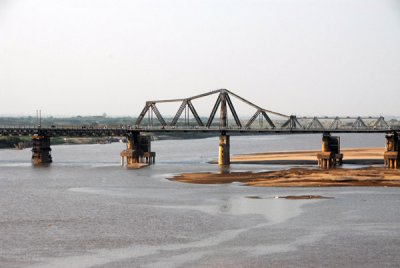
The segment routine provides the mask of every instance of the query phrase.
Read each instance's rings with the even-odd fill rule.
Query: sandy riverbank
[[[400,187],[400,170],[392,170],[386,169],[380,166],[372,167],[369,165],[378,164],[383,164],[383,148],[367,148],[365,149],[348,149],[342,150],[344,157],[344,163],[366,165],[362,168],[354,169],[339,168],[326,170],[315,167],[293,168],[286,170],[282,170],[256,173],[248,172],[240,172],[220,174],[210,173],[185,173],[169,179],[171,180],[189,183],[210,184],[217,184],[239,182],[249,186],[292,187],[309,187],[332,186],[383,186]],[[315,165],[317,151],[302,151],[300,152],[280,152],[240,155],[232,157],[232,163],[277,164],[284,164],[297,165],[308,164]]]
[[[317,155],[321,151],[292,151],[288,152],[273,152],[250,154],[231,156],[231,163],[236,164],[255,164],[300,165],[315,165],[317,162]],[[340,151],[344,154],[343,163],[345,164],[355,164],[366,165],[383,164],[383,160],[384,148],[353,148],[351,149],[344,149]]]
[[[239,172],[223,174],[207,173],[185,173],[171,178],[171,180],[188,183],[209,184],[219,184],[236,182],[240,182],[245,185],[252,186],[287,187],[309,187],[332,186],[385,186],[400,187],[400,170],[391,170],[380,167],[368,167],[357,169],[346,169],[340,168],[328,170],[305,168],[295,168],[284,170],[255,173],[249,172]]]

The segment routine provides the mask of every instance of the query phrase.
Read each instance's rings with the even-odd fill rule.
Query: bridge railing
[[[328,124],[321,124],[316,126],[310,123],[306,124],[300,120],[299,124],[286,125],[282,122],[274,121],[275,126],[274,128],[268,127],[256,126],[248,127],[244,126],[240,127],[235,125],[230,125],[223,127],[216,125],[207,126],[185,125],[168,126],[156,125],[139,126],[131,125],[105,125],[99,126],[77,125],[54,125],[46,126],[24,125],[0,125],[0,135],[25,135],[35,133],[41,130],[50,133],[56,133],[53,135],[67,135],[74,132],[90,135],[90,131],[94,135],[101,133],[101,135],[115,135],[115,133],[121,134],[131,131],[158,132],[191,131],[219,131],[254,132],[341,132],[371,132],[400,131],[400,126],[387,123],[386,125],[368,124],[363,124],[358,126],[353,124],[344,124],[333,127]]]
[[[61,129],[70,130],[80,130],[91,129],[96,130],[109,129],[142,130],[161,129],[159,130],[190,129],[194,130],[209,129],[222,129],[220,130],[228,129],[237,130],[268,129],[272,130],[273,129],[277,130],[282,129],[293,129],[316,130],[324,130],[347,129],[398,129],[399,126],[388,125],[387,127],[367,126],[357,127],[357,128],[350,126],[342,126],[337,128],[321,127],[316,128],[304,126],[288,127],[284,127],[278,126],[274,128],[256,127],[246,127],[228,126],[224,127],[216,126],[208,126],[210,127],[202,126],[136,126],[132,125],[128,126],[111,126],[93,127],[89,127],[82,125],[78,125],[50,126],[42,126],[40,127],[32,125],[0,125],[0,129],[30,129],[63,130]]]

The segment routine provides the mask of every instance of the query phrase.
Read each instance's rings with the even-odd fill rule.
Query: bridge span
[[[386,151],[384,157],[384,162],[387,167],[397,167],[400,160],[398,135],[400,131],[400,127],[391,125],[381,116],[314,116],[310,117],[291,115],[287,115],[263,108],[245,99],[226,89],[221,89],[187,98],[166,100],[147,101],[144,107],[134,123],[130,125],[94,127],[88,126],[0,126],[0,136],[32,136],[33,143],[32,160],[34,164],[52,163],[50,143],[51,137],[107,137],[111,136],[128,137],[127,149],[121,152],[121,161],[123,165],[133,166],[141,164],[151,164],[155,162],[155,153],[151,151],[151,133],[166,133],[195,132],[212,133],[220,136],[218,164],[223,165],[230,165],[230,135],[275,134],[299,134],[322,133],[322,151],[316,157],[320,166],[326,168],[341,164],[343,156],[340,152],[340,137],[331,135],[331,133],[386,133]],[[194,104],[196,100],[207,97],[215,94],[216,99],[211,108],[207,117],[200,116]],[[157,104],[162,105],[164,103],[177,103],[179,107],[174,116],[168,120],[159,110]],[[237,112],[233,100],[244,104],[254,111],[253,115],[247,118]]]

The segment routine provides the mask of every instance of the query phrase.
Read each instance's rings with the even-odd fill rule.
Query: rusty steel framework
[[[382,116],[376,117],[323,117],[319,116],[307,117],[298,117],[294,115],[286,115],[263,108],[241,97],[226,89],[220,89],[214,91],[182,99],[147,101],[134,125],[127,125],[118,127],[106,126],[101,127],[69,126],[58,127],[53,126],[47,127],[38,122],[38,126],[0,126],[0,136],[32,136],[33,141],[32,160],[33,164],[48,164],[52,162],[50,143],[50,138],[60,136],[80,137],[85,136],[97,137],[102,136],[127,136],[128,144],[127,149],[121,152],[121,164],[133,167],[139,167],[144,164],[153,164],[155,160],[155,152],[151,152],[151,139],[148,134],[172,132],[206,132],[216,134],[220,136],[218,159],[218,164],[222,166],[230,165],[230,134],[258,134],[281,133],[285,134],[296,133],[323,133],[323,145],[322,152],[318,154],[318,162],[321,167],[328,168],[342,163],[343,156],[340,152],[340,137],[329,135],[333,133],[386,133],[387,144],[384,159],[385,167],[396,168],[400,166],[399,142],[400,126],[390,126]],[[201,117],[195,107],[192,101],[212,95],[218,95],[208,117]],[[181,103],[174,117],[167,120],[158,109],[157,103]],[[243,115],[239,115],[232,101],[233,97],[256,111],[248,119]],[[235,125],[229,124],[228,114],[230,110]],[[185,122],[183,125],[178,122],[184,113]],[[219,111],[219,120],[218,124],[214,122]],[[193,120],[189,118],[191,112]],[[147,115],[147,124],[144,123]]]
[[[185,110],[185,125],[178,127],[182,129],[189,128],[187,124],[190,110],[193,116],[195,124],[192,128],[202,130],[223,129],[247,131],[257,130],[261,131],[286,132],[286,130],[292,130],[308,132],[320,132],[329,131],[338,132],[342,131],[347,132],[369,132],[373,132],[392,129],[382,116],[378,117],[363,117],[359,116],[355,117],[320,117],[316,116],[312,117],[298,117],[294,115],[287,115],[262,108],[251,102],[226,89],[221,89],[187,98],[178,99],[147,101],[142,111],[135,122],[135,129],[161,129],[166,131],[178,129],[177,124]],[[211,109],[210,115],[205,120],[200,117],[192,102],[193,100],[205,97],[211,95],[217,95],[217,99]],[[167,122],[158,109],[156,105],[162,103],[171,103],[173,102],[180,102],[181,104],[177,112],[170,122]],[[232,102],[231,97],[235,98],[255,109],[255,113],[249,118],[241,120]],[[228,106],[233,117],[235,126],[228,126],[227,120]],[[219,108],[220,109],[219,124],[212,125]],[[260,123],[255,127],[251,127],[258,117]],[[148,115],[147,126],[143,126],[143,121]],[[153,113],[157,117],[158,123],[154,123]],[[266,123],[265,128],[262,123],[264,119]],[[274,116],[276,119],[272,120],[270,116]]]
[[[153,126],[153,113],[155,114],[159,122],[162,127],[175,127],[179,119],[182,115],[183,111],[190,110],[197,124],[196,127],[202,127],[211,128],[219,107],[220,107],[220,117],[219,128],[227,128],[227,117],[228,107],[232,114],[237,128],[243,129],[248,129],[255,120],[261,115],[266,121],[269,128],[273,129],[277,127],[270,118],[267,113],[284,118],[291,118],[289,116],[269,110],[264,109],[245,99],[226,89],[220,89],[206,93],[187,98],[181,99],[147,101],[142,111],[138,117],[135,124],[136,127],[140,127],[143,120],[147,114],[149,118],[148,122],[150,126]],[[204,123],[195,108],[192,102],[193,100],[212,95],[215,95],[218,94],[217,98],[206,123]],[[239,118],[230,96],[231,96],[256,109],[255,113],[243,126],[243,122]],[[181,102],[181,105],[170,123],[168,124],[155,105],[158,103],[166,103],[170,102]],[[185,113],[185,121],[187,115]]]
[[[373,133],[400,132],[400,127],[389,125],[382,116],[375,117],[357,116],[350,117],[326,116],[301,117],[294,115],[287,115],[263,108],[249,101],[226,89],[220,89],[187,98],[164,100],[147,101],[145,105],[134,124],[129,126],[117,127],[112,126],[87,128],[80,126],[52,126],[48,127],[40,125],[36,126],[0,126],[0,136],[24,136],[37,134],[54,137],[59,136],[73,136],[77,137],[86,136],[124,136],[134,132],[213,132],[218,133],[222,131],[233,133],[321,133],[329,132],[336,133]],[[213,107],[211,103],[208,117],[201,117],[195,107],[192,101],[216,94],[216,98]],[[158,110],[157,103],[181,103],[174,116],[168,119]],[[255,111],[252,116],[239,115],[232,99],[238,100]],[[185,124],[177,124],[184,113]],[[232,114],[233,121],[228,120],[228,111]],[[219,110],[219,122],[214,122]],[[188,119],[191,112],[193,119]]]

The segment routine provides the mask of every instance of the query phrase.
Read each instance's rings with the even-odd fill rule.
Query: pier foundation
[[[219,148],[218,165],[222,166],[226,166],[230,165],[230,136],[225,133],[223,133],[220,135],[219,142]]]
[[[32,153],[32,163],[35,165],[48,164],[52,162],[51,150],[50,143],[50,137],[38,134],[35,134],[32,138],[32,146],[33,144]]]
[[[334,167],[338,165],[342,165],[343,154],[340,153],[340,137],[338,136],[332,136],[328,133],[324,133],[322,139],[322,152],[317,155],[318,163],[319,167],[324,168],[330,168]]]
[[[385,167],[390,168],[400,168],[400,156],[399,152],[400,146],[399,142],[398,133],[396,132],[391,132],[393,133],[389,133],[385,136],[386,138],[386,143],[384,155],[384,163]]]
[[[141,136],[140,133],[133,133],[127,137],[127,149],[122,151],[120,154],[121,158],[121,165],[124,166],[134,168],[142,167],[144,165],[150,165],[155,163],[155,152],[151,152],[151,136]]]

